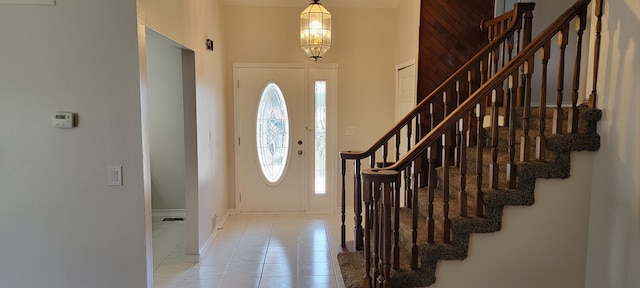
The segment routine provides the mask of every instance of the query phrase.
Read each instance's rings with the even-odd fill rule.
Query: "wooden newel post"
[[[374,198],[373,203],[377,202],[380,209],[376,209],[375,213],[372,217],[374,218],[374,237],[379,239],[374,244],[373,251],[378,251],[379,255],[373,259],[379,258],[379,260],[372,265],[378,265],[376,270],[380,273],[377,276],[375,287],[391,287],[390,276],[392,264],[395,260],[392,251],[393,242],[391,210],[393,203],[392,195],[400,180],[400,172],[386,169],[364,169],[361,173],[363,182],[366,188],[372,184],[374,188],[373,195]],[[365,277],[365,286],[367,281],[368,273]]]

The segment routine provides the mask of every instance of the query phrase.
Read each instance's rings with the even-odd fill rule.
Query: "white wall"
[[[471,287],[515,287],[524,288],[555,287],[559,288],[574,287],[584,287],[587,244],[590,182],[583,180],[591,177],[592,159],[598,152],[576,152],[571,154],[571,176],[567,179],[540,179],[536,181],[535,204],[523,207],[507,206],[504,212],[502,230],[496,233],[482,234],[472,234],[468,258],[461,261],[439,261],[436,273],[437,281],[429,288],[450,287],[464,288]],[[601,287],[618,287],[616,286],[597,286]]]
[[[589,233],[589,250],[587,266],[587,287],[592,288],[606,287],[627,288],[638,287],[640,280],[640,215],[640,156],[638,149],[640,145],[640,132],[638,128],[640,104],[638,93],[640,89],[640,35],[637,28],[640,24],[640,2],[633,0],[622,0],[618,1],[605,1],[602,36],[601,57],[598,87],[598,107],[603,110],[603,119],[599,124],[598,130],[602,138],[600,151],[595,154],[593,170],[593,184]]]
[[[151,36],[147,36],[147,47],[149,126],[152,203],[152,209],[185,209],[185,158],[184,135],[183,93],[182,72],[182,54],[181,50]]]
[[[197,158],[198,164],[197,195],[187,195],[187,223],[187,233],[198,233],[197,243],[187,243],[187,247],[195,246],[202,252],[215,231],[211,224],[211,219],[214,214],[220,219],[228,211],[228,186],[230,177],[224,163],[227,163],[227,155],[231,153],[227,150],[225,135],[228,126],[233,126],[227,120],[227,98],[224,91],[226,73],[223,60],[225,51],[223,23],[225,15],[222,0],[171,1],[138,0],[138,13],[139,23],[157,32],[194,51],[195,61],[197,136]],[[207,38],[214,40],[214,51],[207,51],[204,43]],[[197,206],[197,215],[190,215],[189,206]],[[189,253],[197,255],[198,251],[188,251]],[[142,35],[138,40],[144,42]]]
[[[395,39],[395,64],[401,64],[414,59],[417,63],[419,45],[420,7],[420,0],[400,0],[396,12]]]
[[[139,75],[135,1],[58,0],[56,6],[30,6],[0,5],[0,132],[0,270],[0,288],[26,287],[78,288],[83,287],[145,287],[147,282],[143,178]],[[79,127],[72,129],[59,129],[52,126],[52,113],[56,111],[69,111],[79,113]],[[123,186],[107,186],[107,169],[109,165],[123,165]]]
[[[546,28],[571,6],[577,2],[576,0],[567,0],[541,1],[530,1],[536,3],[533,13],[533,39]],[[573,75],[576,52],[577,39],[576,26],[576,20],[574,19],[569,26],[568,46],[566,47],[563,98],[563,104],[567,106],[571,104],[573,84]],[[551,53],[548,67],[547,106],[557,106],[556,97],[558,85],[557,81],[560,52],[557,36],[551,40]],[[542,66],[541,59],[541,53],[536,54],[536,64],[532,81],[532,103],[539,106],[540,100]],[[587,48],[589,39],[591,34],[587,24],[587,29],[584,31],[582,63],[581,72],[586,72],[588,60]],[[581,73],[582,75],[579,90],[579,100],[578,105],[579,105],[587,92],[585,82],[586,73]],[[513,4],[507,7],[513,7]]]
[[[325,7],[332,13],[332,25],[333,45],[318,63],[339,63],[338,94],[338,150],[362,149],[371,144],[393,125],[394,118],[393,109],[394,105],[395,65],[394,59],[395,9],[362,9]],[[299,46],[299,14],[305,7],[251,7],[227,6],[226,19],[228,58],[225,67],[230,74],[233,62],[258,63],[307,63],[312,62]],[[345,126],[355,126],[357,136],[345,136]],[[232,126],[227,134],[229,147],[234,147]],[[234,159],[230,159],[227,171],[234,171]],[[228,83],[227,93],[231,98],[233,94],[232,83]],[[228,103],[227,110],[233,112],[233,103]],[[234,197],[229,197],[231,207],[235,206]],[[233,119],[233,115],[229,115],[229,119]],[[231,194],[235,189],[229,189]]]

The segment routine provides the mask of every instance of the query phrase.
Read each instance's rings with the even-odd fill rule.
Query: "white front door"
[[[305,70],[298,68],[262,68],[240,67],[237,71],[236,117],[239,139],[237,139],[236,183],[240,207],[242,212],[265,212],[304,211],[307,177],[305,125],[306,117]]]

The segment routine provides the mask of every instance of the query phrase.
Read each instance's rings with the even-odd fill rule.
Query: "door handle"
[[[303,151],[302,150],[298,150],[297,153],[298,155],[302,155],[303,153]]]

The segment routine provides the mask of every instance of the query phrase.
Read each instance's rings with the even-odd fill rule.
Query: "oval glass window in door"
[[[288,160],[289,140],[289,120],[286,103],[281,90],[277,84],[273,83],[269,83],[263,91],[258,108],[256,130],[257,150],[260,168],[265,179],[271,184],[276,184],[282,177]]]

